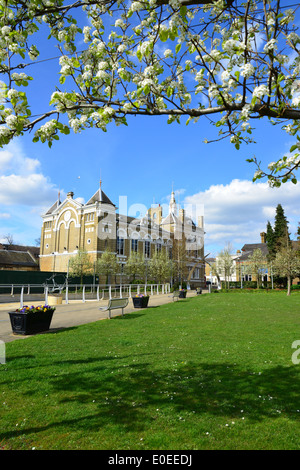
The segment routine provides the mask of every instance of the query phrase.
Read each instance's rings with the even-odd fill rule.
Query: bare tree
[[[232,247],[230,243],[228,243],[221,252],[217,255],[216,260],[214,267],[214,271],[217,276],[218,280],[222,275],[224,278],[226,287],[229,288],[230,277],[233,275],[235,267],[234,261],[232,253]]]
[[[267,260],[266,256],[262,253],[261,249],[255,249],[252,254],[248,257],[248,265],[246,264],[245,266],[247,271],[247,267],[249,271],[250,272],[256,276],[257,284],[257,290],[259,287],[259,285],[261,274],[266,270],[267,266]]]
[[[12,234],[9,233],[5,235],[4,236],[3,238],[10,247],[12,245],[15,244],[14,239]]]
[[[298,250],[294,249],[292,245],[286,237],[286,242],[282,241],[281,247],[277,252],[275,258],[272,263],[273,272],[279,276],[286,277],[287,279],[287,296],[291,295],[291,288],[292,280],[299,275],[300,269],[300,260]]]

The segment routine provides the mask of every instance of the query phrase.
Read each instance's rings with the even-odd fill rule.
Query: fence
[[[60,292],[63,301],[67,304],[71,301],[97,301],[119,297],[130,297],[137,294],[157,295],[170,293],[170,283],[165,284],[131,284],[117,285],[73,284],[59,285],[54,289],[52,285],[38,284],[4,284],[0,285],[0,303],[13,302],[19,302],[22,308],[24,303],[41,302],[48,304],[48,296],[54,293]]]

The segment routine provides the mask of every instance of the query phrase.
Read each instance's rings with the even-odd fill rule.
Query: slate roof
[[[46,215],[53,213],[60,205],[61,203],[62,202],[58,199],[49,209],[46,213]]]
[[[112,205],[115,207],[115,203],[114,205],[112,202],[100,187],[96,192],[89,200],[86,204],[87,205],[94,204],[95,202],[99,202]]]
[[[268,253],[268,248],[266,243],[258,243],[254,244],[246,244],[241,248],[242,255],[236,259],[239,261],[246,261],[253,252],[254,250],[259,249],[260,249],[265,257]]]
[[[38,263],[34,261],[34,259],[31,254],[27,251],[8,250],[4,249],[0,249],[0,266],[19,266],[34,267],[38,267]]]
[[[170,212],[162,221],[161,225],[167,225],[175,223],[176,224],[182,224],[181,220],[172,212]]]
[[[0,250],[11,251],[16,251],[21,252],[19,251],[28,252],[34,257],[37,258],[39,258],[40,251],[40,247],[36,246],[31,246],[12,244],[0,244]]]

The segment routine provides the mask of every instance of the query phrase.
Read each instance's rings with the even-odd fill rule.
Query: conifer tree
[[[284,211],[281,205],[282,204],[278,204],[276,210],[274,229],[274,237],[275,251],[277,251],[279,247],[280,242],[285,239],[286,239],[290,240],[288,230],[288,222],[285,216]]]
[[[274,235],[274,231],[272,226],[270,222],[268,221],[267,225],[266,234],[266,242],[268,249],[268,256],[271,260],[275,255],[275,245],[274,240],[275,242]]]

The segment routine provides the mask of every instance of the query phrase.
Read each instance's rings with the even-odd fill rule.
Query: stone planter
[[[27,313],[17,312],[9,312],[9,313],[13,334],[24,335],[30,335],[38,333],[49,330],[53,314],[55,309],[52,309],[45,312],[42,311],[37,313],[31,312]]]
[[[134,308],[146,308],[148,305],[149,300],[149,296],[145,296],[143,297],[132,297]]]
[[[51,305],[57,305],[62,304],[62,294],[48,294],[48,303]]]
[[[186,298],[186,293],[188,292],[184,291],[179,291],[179,298]]]

